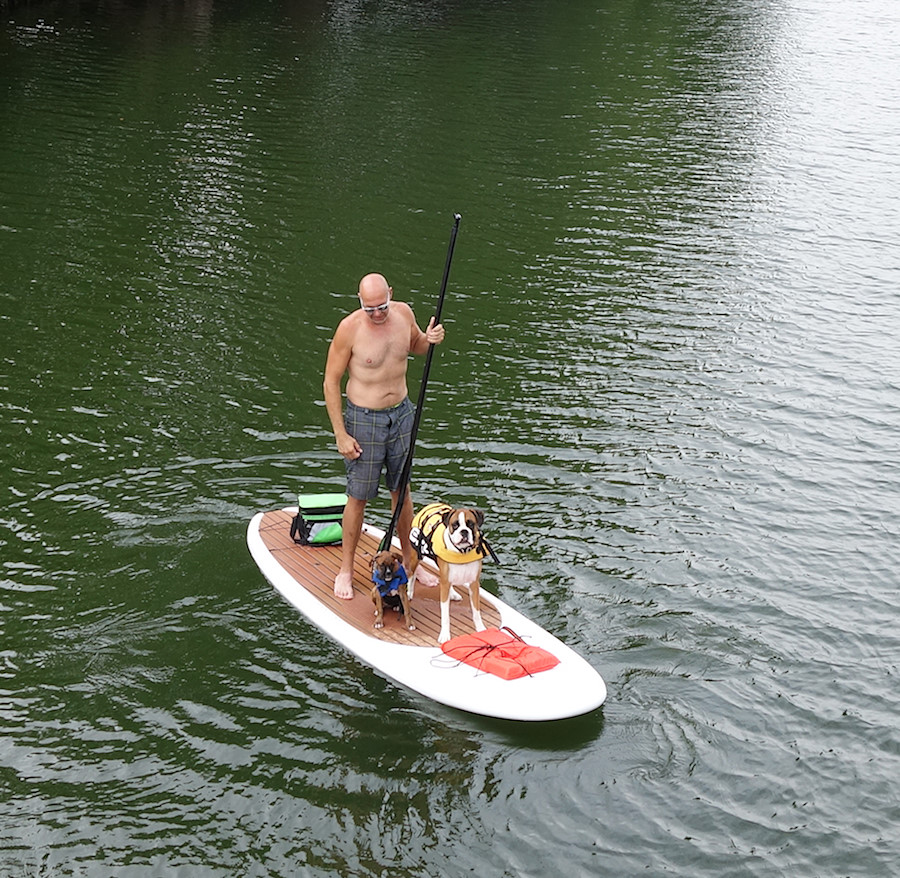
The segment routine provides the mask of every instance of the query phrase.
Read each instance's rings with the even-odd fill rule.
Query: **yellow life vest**
[[[482,559],[489,553],[479,533],[477,544],[465,554],[448,549],[444,537],[446,529],[443,519],[446,513],[452,511],[453,507],[444,503],[433,503],[425,506],[414,515],[410,537],[412,544],[419,556],[434,560],[440,558],[450,563],[465,563]]]

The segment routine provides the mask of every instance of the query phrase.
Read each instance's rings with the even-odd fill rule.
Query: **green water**
[[[900,867],[896,674],[900,394],[896,249],[898,12],[889,0],[758,2],[207,2],[198,3],[4,3],[0,11],[0,874],[14,876],[578,875],[893,876]],[[288,505],[298,490],[342,490],[343,474],[321,398],[321,372],[333,327],[353,307],[360,275],[380,270],[425,324],[438,291],[454,211],[463,216],[413,473],[414,496],[480,505],[502,565],[488,568],[485,586],[581,652],[610,685],[604,709],[573,722],[522,726],[479,719],[435,705],[384,680],[314,630],[266,584],[245,548],[245,527],[255,511]],[[387,523],[386,497],[371,516]]]

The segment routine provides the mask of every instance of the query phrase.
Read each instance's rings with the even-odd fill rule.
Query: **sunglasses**
[[[363,311],[367,314],[382,313],[387,311],[390,303],[390,293],[387,300],[387,301],[380,305],[372,307],[367,307],[362,304],[362,298],[360,297],[360,305]]]

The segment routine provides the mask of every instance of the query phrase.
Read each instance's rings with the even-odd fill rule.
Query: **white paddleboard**
[[[475,714],[511,720],[542,721],[563,719],[583,715],[603,705],[607,689],[601,675],[583,658],[551,634],[485,590],[481,590],[482,613],[489,627],[509,628],[526,643],[549,651],[560,661],[554,668],[508,680],[445,656],[436,639],[439,623],[439,602],[436,588],[423,588],[417,583],[411,611],[417,630],[408,632],[400,615],[387,611],[383,630],[373,628],[374,608],[371,599],[371,560],[385,532],[365,524],[354,569],[355,597],[349,602],[333,597],[333,580],[340,563],[340,547],[314,547],[295,545],[288,532],[296,507],[256,514],[249,524],[247,534],[248,549],[267,580],[313,624],[364,662],[398,683],[437,702]],[[451,635],[473,633],[467,590],[461,589],[463,600],[451,603]]]

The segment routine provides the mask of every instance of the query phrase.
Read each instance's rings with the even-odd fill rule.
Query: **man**
[[[334,593],[338,598],[351,599],[354,555],[359,541],[366,503],[376,496],[381,472],[385,468],[385,483],[391,494],[393,510],[399,495],[401,471],[408,452],[415,409],[408,396],[406,379],[408,354],[425,354],[431,344],[440,344],[444,338],[444,327],[431,319],[424,333],[418,326],[408,304],[392,300],[392,291],[383,275],[372,273],[362,278],[359,285],[360,308],[343,319],[338,326],[328,351],[323,385],[326,408],[334,432],[337,448],[346,463],[348,501],[343,515],[342,564],[334,584]],[[409,539],[413,510],[411,497],[408,489],[398,520],[398,528],[405,565],[412,561],[412,549]],[[347,374],[346,411],[342,413],[341,382]]]

